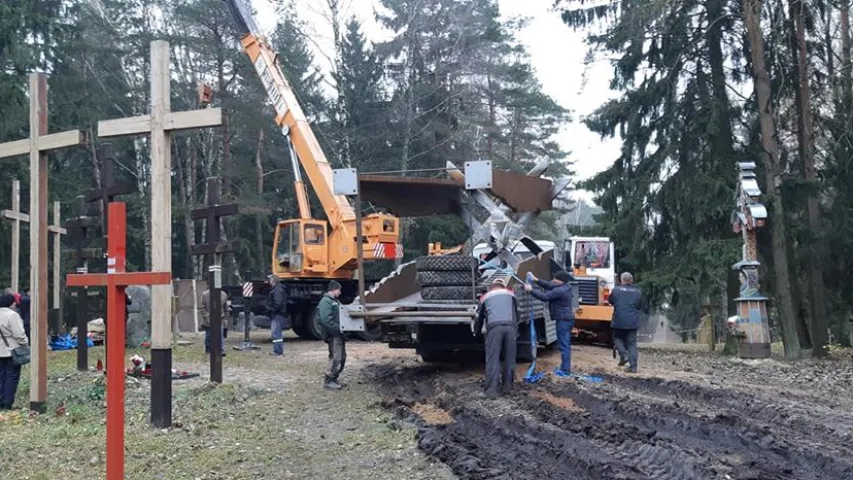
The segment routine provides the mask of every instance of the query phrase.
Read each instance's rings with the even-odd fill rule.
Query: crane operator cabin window
[[[610,268],[610,263],[609,252],[610,247],[609,242],[603,241],[587,241],[585,242],[577,242],[575,249],[575,264],[588,268]]]
[[[304,236],[306,245],[323,245],[325,241],[325,228],[321,225],[312,224],[308,224],[304,226]]]

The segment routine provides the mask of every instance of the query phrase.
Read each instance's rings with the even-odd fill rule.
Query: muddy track
[[[419,446],[423,451],[449,465],[460,478],[471,479],[690,479],[853,479],[853,450],[847,445],[853,414],[770,396],[664,379],[607,376],[601,385],[570,381],[545,381],[536,386],[520,385],[513,395],[495,400],[482,398],[475,371],[443,371],[434,367],[377,367],[367,370],[368,379],[380,386],[387,400],[382,405],[419,426]],[[448,413],[451,421],[438,424],[417,413],[425,403]]]

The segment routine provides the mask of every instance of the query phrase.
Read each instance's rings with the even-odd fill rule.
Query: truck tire
[[[379,322],[373,322],[369,323],[365,322],[365,331],[355,333],[355,337],[358,339],[369,342],[381,341],[383,333]]]
[[[448,363],[452,361],[453,355],[453,351],[441,350],[435,350],[431,349],[427,350],[420,350],[420,349],[416,351],[420,356],[423,362],[428,363]]]
[[[425,287],[421,289],[421,296],[424,301],[443,300],[474,300],[474,288],[471,286],[432,286],[430,287]]]
[[[476,265],[476,260],[474,257],[465,255],[445,255],[443,256],[423,256],[416,259],[416,269],[420,272],[424,272],[428,271],[435,272],[449,272],[466,271],[470,272]]]
[[[473,276],[471,270],[465,271],[421,271],[417,272],[417,282],[421,287],[442,286],[468,286],[473,285]]]
[[[319,340],[323,338],[323,331],[318,322],[316,315],[316,305],[312,306],[306,306],[300,312],[300,319],[304,336],[300,335],[300,337],[309,340]]]

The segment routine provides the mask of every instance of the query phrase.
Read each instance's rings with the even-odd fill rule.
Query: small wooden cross
[[[20,205],[20,180],[13,180],[12,197],[12,210],[3,210],[2,214],[5,218],[13,220],[12,235],[11,276],[11,287],[15,292],[19,292],[20,282],[19,278],[20,272],[20,223],[29,223],[29,215],[21,212]]]
[[[30,225],[30,276],[31,298],[30,311],[32,324],[30,380],[30,408],[37,411],[43,411],[47,394],[46,346],[48,342],[47,333],[47,305],[48,277],[47,273],[48,253],[48,175],[47,152],[86,143],[83,131],[75,130],[48,135],[47,76],[42,73],[32,73],[29,78],[30,122],[30,138],[21,140],[0,144],[0,159],[30,154],[30,204],[29,213],[32,218]]]
[[[107,332],[108,355],[107,362],[107,480],[124,480],[124,410],[125,378],[124,364],[125,348],[125,288],[130,285],[162,285],[171,283],[171,274],[167,272],[125,272],[126,264],[126,205],[122,203],[111,203],[108,207],[109,222],[107,274],[71,274],[66,277],[68,286],[95,286],[107,288],[107,303],[108,317],[114,319]]]
[[[237,204],[220,205],[221,195],[221,181],[218,177],[207,178],[207,191],[208,199],[207,206],[192,210],[191,215],[193,220],[206,219],[206,243],[192,246],[191,250],[192,255],[203,255],[207,256],[211,268],[208,283],[210,310],[210,323],[209,328],[211,333],[210,364],[210,376],[211,382],[222,383],[222,336],[218,333],[222,328],[221,281],[221,253],[233,251],[233,243],[220,241],[220,220],[224,217],[237,214],[239,209]]]
[[[129,118],[102,121],[98,122],[98,135],[102,138],[150,134],[151,170],[151,248],[152,269],[160,271],[171,271],[172,249],[172,231],[171,186],[172,180],[171,155],[171,133],[184,130],[222,125],[222,111],[218,108],[205,109],[182,112],[171,112],[169,45],[166,41],[152,41],[150,48],[151,62],[150,80],[151,90],[150,101],[151,109],[150,114]],[[171,359],[172,337],[171,286],[154,285],[152,289],[152,410],[151,421],[154,426],[165,428],[171,426]]]

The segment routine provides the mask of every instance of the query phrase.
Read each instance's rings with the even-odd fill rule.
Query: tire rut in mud
[[[807,405],[785,405],[770,399],[725,389],[710,388],[685,382],[631,377],[607,377],[601,385],[548,381],[536,386],[519,385],[513,395],[496,400],[481,399],[476,379],[470,372],[444,371],[437,368],[399,368],[392,370],[377,368],[371,375],[389,400],[382,404],[418,425],[420,449],[449,466],[463,479],[523,479],[544,478],[567,479],[734,479],[747,480],[853,478],[853,469],[844,436],[827,428],[809,429],[793,410]],[[417,403],[430,403],[450,413],[453,422],[434,426],[422,420],[411,407]]]

